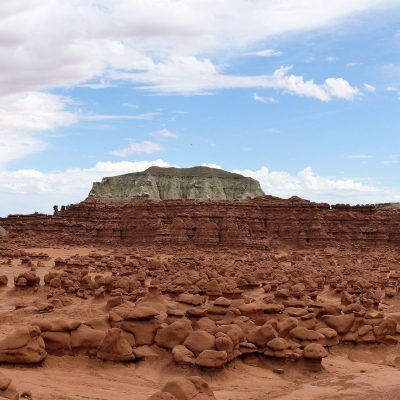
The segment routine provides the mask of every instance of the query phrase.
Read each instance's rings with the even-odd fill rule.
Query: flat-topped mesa
[[[95,182],[87,198],[96,200],[111,201],[131,201],[148,199],[157,200],[182,199],[211,200],[225,200],[248,199],[264,195],[259,183],[254,179],[219,169],[200,166],[189,168],[165,168],[153,166],[142,172],[132,173],[111,177],[103,178],[102,182]]]

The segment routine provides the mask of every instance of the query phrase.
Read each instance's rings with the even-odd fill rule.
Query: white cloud
[[[361,13],[398,6],[400,0],[337,0],[330,2],[323,0],[283,0],[275,1],[253,0],[250,8],[248,0],[148,0],[62,0],[1,0],[0,5],[0,57],[1,61],[0,90],[2,94],[0,100],[1,120],[12,126],[0,130],[3,151],[0,156],[3,162],[38,151],[46,146],[46,141],[39,134],[73,123],[77,118],[67,111],[68,107],[65,97],[49,94],[50,89],[80,87],[99,89],[117,85],[119,79],[133,82],[152,92],[179,94],[201,94],[229,88],[268,88],[327,101],[334,97],[350,99],[357,95],[357,90],[343,80],[329,81],[319,85],[300,76],[288,75],[286,68],[259,76],[228,75],[211,60],[222,51],[231,54],[241,54],[273,37],[322,28],[345,22]],[[276,56],[281,53],[273,48],[252,52],[259,56]],[[12,105],[18,107],[25,118],[16,119]],[[15,136],[17,144],[10,146],[10,135]],[[211,59],[205,59],[203,54],[208,54]]]
[[[356,97],[361,95],[361,92],[357,88],[353,87],[345,80],[341,78],[327,78],[324,85],[326,91],[331,97],[335,97],[347,100],[352,100]]]
[[[178,135],[174,132],[168,129],[164,128],[163,129],[151,132],[149,135],[153,137],[170,138],[176,138]]]
[[[347,21],[349,17],[378,9],[399,6],[399,0],[336,0],[328,3],[323,0],[283,0],[275,1],[253,0],[250,7],[248,0],[167,0],[163,1],[123,0],[65,0],[61,2],[52,0],[2,0],[0,11],[1,24],[0,31],[0,57],[2,61],[2,73],[0,77],[2,92],[27,91],[88,83],[97,78],[100,84],[109,83],[106,71],[111,70],[146,70],[152,67],[155,59],[168,59],[178,56],[198,56],[204,54],[216,53],[221,50],[238,49],[243,53],[247,48],[282,34],[318,29]]]
[[[271,97],[265,97],[261,96],[256,93],[253,93],[253,99],[255,102],[259,102],[265,104],[273,103],[277,103],[278,102],[275,98]]]
[[[365,90],[372,93],[376,91],[376,87],[370,84],[366,83],[363,86]]]
[[[111,151],[110,154],[114,156],[123,158],[127,157],[131,155],[143,153],[144,154],[152,154],[158,152],[164,151],[165,149],[161,144],[150,141],[146,141],[140,142],[130,141],[129,145],[122,149]]]
[[[246,76],[225,74],[209,59],[200,60],[194,57],[175,57],[167,63],[157,63],[151,71],[138,73],[120,72],[114,74],[115,79],[127,80],[140,85],[139,89],[160,94],[178,94],[182,95],[207,94],[218,90],[236,88],[254,88],[275,89],[289,94],[314,98],[328,103],[333,98],[351,100],[362,93],[345,80],[341,78],[327,78],[323,84],[318,84],[311,80],[305,81],[303,76],[288,74],[293,66],[283,66],[269,75],[262,75]]]
[[[310,166],[305,168],[294,175],[284,171],[271,171],[264,166],[257,170],[236,170],[233,171],[251,177],[260,181],[262,187],[265,193],[285,198],[295,195],[318,202],[359,204],[400,201],[400,190],[367,185],[353,179],[339,179],[317,175]]]
[[[283,55],[283,53],[284,52],[273,49],[264,49],[266,50],[262,50],[253,52],[247,52],[243,54],[249,56],[268,57],[279,57]]]
[[[44,134],[49,135],[53,133],[57,128],[75,123],[77,120],[76,115],[66,110],[71,101],[68,97],[46,93],[34,92],[23,92],[14,94],[0,95],[0,165],[12,160],[18,159],[42,150],[47,147]]]
[[[117,115],[109,114],[111,115],[105,114],[83,114],[79,115],[79,120],[97,121],[118,120],[151,120],[160,114],[153,112],[149,113],[145,113],[136,115]]]

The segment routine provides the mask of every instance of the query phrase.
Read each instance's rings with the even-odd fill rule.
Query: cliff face
[[[90,200],[63,208],[52,216],[41,215],[11,216],[0,220],[0,225],[8,231],[10,240],[21,240],[31,244],[76,244],[85,246],[92,244],[109,244],[113,246],[156,245],[177,246],[222,246],[238,248],[264,247],[287,245],[313,247],[344,246],[372,248],[382,246],[400,246],[400,210],[380,210],[373,206],[351,206],[321,204],[313,203],[296,198],[285,200],[270,196],[253,199],[240,201],[210,201],[180,200],[125,202],[106,202]]]
[[[205,167],[181,168],[171,168],[151,167],[142,172],[133,173],[107,178],[103,178],[102,182],[94,183],[88,198],[93,199],[111,201],[127,201],[148,199],[157,200],[179,199],[218,200],[228,200],[252,198],[264,195],[259,182],[251,178],[217,169]]]

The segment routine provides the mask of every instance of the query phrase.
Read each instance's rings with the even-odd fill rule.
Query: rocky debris
[[[94,183],[88,198],[110,201],[127,201],[149,199],[157,200],[178,199],[221,200],[246,199],[264,195],[259,183],[253,179],[218,169],[200,166],[191,168],[172,168],[150,167],[146,171],[105,178],[99,183]]]

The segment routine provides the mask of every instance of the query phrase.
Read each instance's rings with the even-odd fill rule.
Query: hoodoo
[[[102,182],[95,182],[89,194],[90,199],[110,201],[128,201],[148,199],[156,200],[179,199],[218,200],[225,200],[246,199],[264,195],[259,182],[253,179],[239,174],[202,166],[188,168],[173,168],[151,167],[142,172],[132,173],[111,177],[103,178]]]

